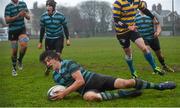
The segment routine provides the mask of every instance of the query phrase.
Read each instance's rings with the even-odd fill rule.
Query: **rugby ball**
[[[66,87],[62,85],[56,85],[52,87],[48,90],[47,95],[48,99],[53,100],[53,99],[50,98],[53,97],[55,94],[55,92],[60,91],[62,91],[66,89]]]

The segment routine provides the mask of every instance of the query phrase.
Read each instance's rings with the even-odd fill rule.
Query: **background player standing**
[[[24,18],[28,20],[30,20],[30,15],[29,17],[27,6],[25,2],[17,0],[11,0],[11,1],[5,8],[5,20],[8,25],[9,25],[8,38],[11,42],[12,51],[12,55],[11,56],[13,69],[12,70],[12,75],[15,76],[17,75],[16,68],[16,64],[18,61],[18,66],[21,71],[23,68],[22,61],[27,49],[27,43],[29,40],[28,35],[27,37],[25,25]],[[19,51],[19,56],[17,60],[18,46],[18,40],[21,47]]]
[[[132,77],[135,78],[137,77],[137,74],[135,69],[133,65],[133,61],[132,52],[130,44],[130,40],[134,42],[136,45],[144,54],[145,59],[146,59],[151,66],[153,70],[153,72],[158,74],[160,75],[164,75],[164,71],[163,71],[156,65],[153,57],[150,51],[145,44],[143,38],[138,34],[137,30],[137,26],[135,26],[135,15],[136,15],[138,11],[137,9],[141,10],[142,12],[148,16],[150,16],[156,23],[157,21],[155,17],[154,17],[148,9],[144,7],[141,1],[142,0],[116,0],[113,5],[113,16],[115,24],[116,35],[119,42],[123,48],[123,49],[125,53],[125,59],[128,65],[131,72]]]
[[[65,16],[61,13],[56,10],[56,2],[53,0],[47,0],[46,3],[47,10],[46,12],[42,14],[40,21],[40,27],[41,25],[40,34],[40,38],[39,42],[38,47],[40,50],[42,47],[42,42],[44,35],[46,36],[45,39],[45,50],[55,50],[56,53],[60,55],[61,54],[64,47],[64,34],[66,38],[66,45],[69,46],[70,44],[69,36],[69,32],[67,26],[67,22]],[[49,73],[49,69],[47,68],[45,72],[47,74]]]
[[[163,70],[170,72],[174,72],[174,70],[168,66],[165,62],[165,60],[161,51],[160,45],[159,38],[158,38],[161,32],[161,28],[160,23],[154,23],[152,19],[148,16],[147,16],[140,11],[140,13],[136,15],[136,20],[135,18],[136,26],[139,28],[137,29],[140,34],[143,38],[145,42],[146,45],[152,49],[155,53],[159,61],[163,68]],[[147,8],[147,5],[145,1],[142,1],[143,5]]]

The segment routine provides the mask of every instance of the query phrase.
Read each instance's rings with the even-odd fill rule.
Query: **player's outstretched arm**
[[[53,100],[55,100],[62,99],[69,94],[77,90],[82,86],[85,84],[84,78],[83,77],[80,71],[80,70],[75,71],[77,72],[72,73],[72,77],[73,77],[75,81],[74,80],[73,84],[66,88],[65,90],[57,92],[57,93],[53,98],[52,96]]]

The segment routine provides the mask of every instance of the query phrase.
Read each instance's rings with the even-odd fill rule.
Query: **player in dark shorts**
[[[53,0],[47,0],[46,3],[47,10],[46,12],[42,14],[40,21],[40,27],[41,25],[40,34],[40,40],[38,46],[39,49],[43,48],[42,47],[42,41],[45,34],[45,50],[54,50],[58,55],[62,54],[62,51],[64,47],[64,34],[66,38],[66,45],[69,46],[70,44],[69,36],[69,32],[67,26],[67,22],[65,16],[61,13],[56,10],[56,2]],[[47,74],[49,73],[50,69],[47,68],[45,72]]]
[[[11,42],[12,53],[11,57],[12,61],[12,76],[14,76],[18,75],[16,71],[16,65],[18,62],[18,67],[20,71],[21,69],[22,71],[23,67],[22,61],[27,49],[27,44],[29,40],[28,35],[27,37],[26,31],[24,19],[30,20],[30,18],[27,7],[26,3],[22,1],[16,0],[11,0],[11,2],[6,6],[5,11],[5,20],[8,25],[9,25],[8,38]],[[18,41],[20,45],[19,56],[20,57],[17,57],[18,49]]]
[[[153,70],[153,72],[160,75],[164,75],[164,71],[159,68],[154,61],[154,59],[150,51],[145,44],[143,39],[138,33],[136,29],[138,28],[135,25],[135,21],[134,23],[136,13],[139,11],[137,11],[138,9],[140,10],[145,14],[149,16],[155,21],[157,21],[155,18],[148,9],[143,6],[141,0],[116,0],[113,5],[113,16],[115,24],[115,29],[117,38],[123,49],[125,53],[125,59],[127,63],[131,73],[132,77],[134,78],[138,77],[137,72],[133,65],[133,61],[132,50],[130,45],[130,41],[134,42],[139,49],[143,52],[145,58],[151,66]]]
[[[62,99],[66,96],[75,91],[79,93],[83,98],[83,99],[88,101],[109,100],[117,98],[128,97],[133,97],[141,95],[141,90],[144,89],[148,89],[163,90],[172,89],[176,88],[176,84],[173,82],[155,83],[149,82],[139,79],[128,79],[116,78],[109,76],[95,73],[91,71],[85,69],[74,61],[70,60],[62,60],[58,54],[52,51],[44,51],[40,56],[40,61],[44,64],[49,67],[52,67],[53,71],[53,79],[56,84],[62,85],[66,87],[66,89],[65,90],[56,92],[55,96],[51,97],[54,100]],[[124,89],[126,88],[136,88],[133,90],[118,90],[120,89]],[[115,90],[118,89],[116,92],[108,92],[108,90]]]
[[[161,32],[161,28],[160,23],[154,24],[152,19],[148,16],[144,15],[141,11],[140,13],[136,15],[136,20],[135,18],[136,26],[139,28],[137,29],[140,34],[143,38],[145,42],[145,44],[149,46],[155,53],[159,61],[163,68],[163,70],[167,71],[168,72],[174,72],[174,69],[170,68],[165,62],[165,60],[163,54],[162,54],[160,45],[159,38],[158,38]],[[143,1],[144,6],[147,7],[147,5],[145,1]]]

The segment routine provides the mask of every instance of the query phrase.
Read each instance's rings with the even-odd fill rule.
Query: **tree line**
[[[112,11],[110,3],[102,1],[103,2],[95,1],[86,1],[78,4],[77,6],[73,7],[67,7],[59,5],[57,5],[56,9],[60,12],[62,12],[66,17],[68,23],[68,27],[71,34],[73,36],[77,35],[78,36],[83,36],[85,37],[94,36],[98,34],[105,34],[112,31]],[[46,11],[46,7],[44,6],[38,7],[38,3],[36,1],[33,5],[33,9],[31,9],[32,17],[32,27],[37,34],[39,32],[40,24],[40,16]]]

